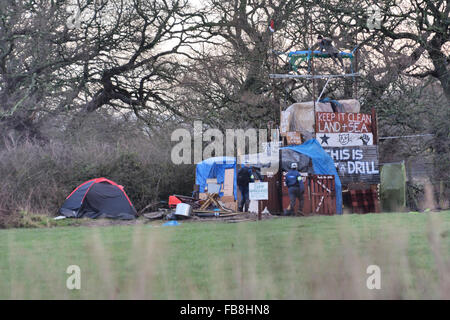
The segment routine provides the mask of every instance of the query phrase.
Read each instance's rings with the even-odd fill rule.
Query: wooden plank
[[[329,179],[322,179],[321,182],[323,184],[324,190],[323,189],[324,197],[323,210],[323,214],[328,215],[330,214],[330,199],[332,195],[331,194],[331,190],[329,187]]]
[[[317,199],[317,191],[318,193],[317,186],[314,175],[313,177],[312,175],[311,184],[312,188],[311,193],[312,198],[311,211],[314,214],[316,214],[316,209],[318,204]]]
[[[231,220],[223,220],[229,223],[235,223],[244,222],[253,221],[255,220],[249,219],[245,219],[235,220],[229,219]]]
[[[231,196],[233,195],[234,187],[234,169],[230,168],[232,169],[225,169],[224,176],[223,190],[224,196]]]
[[[220,206],[217,202],[216,198],[218,198],[218,194],[216,193],[211,193],[213,194],[208,194],[208,199],[201,205],[200,209],[203,210],[209,207],[210,205],[214,203],[216,206],[220,207]]]
[[[232,213],[224,211],[219,211],[219,216],[217,217],[228,217],[240,215],[245,214],[243,213]],[[204,210],[206,211],[193,211],[196,213],[209,213],[213,214],[217,212],[218,211],[208,211]]]
[[[291,111],[283,111],[281,112],[280,127],[280,135],[282,136],[286,136],[286,135],[289,130],[290,112]]]

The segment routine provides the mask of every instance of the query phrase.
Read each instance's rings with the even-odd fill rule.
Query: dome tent
[[[123,186],[119,185],[112,181],[105,178],[97,178],[85,182],[78,186],[66,199],[59,211],[60,215],[73,218],[106,218],[128,220],[136,219],[136,210],[125,192]]]

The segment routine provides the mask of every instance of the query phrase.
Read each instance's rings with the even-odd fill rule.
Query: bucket
[[[189,204],[183,203],[179,203],[178,205],[177,203],[175,214],[176,215],[187,217],[191,216],[192,214],[192,208]]]

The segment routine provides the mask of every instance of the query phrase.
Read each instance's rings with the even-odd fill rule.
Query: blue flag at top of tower
[[[310,139],[300,145],[287,146],[280,149],[289,149],[295,152],[303,154],[307,156],[312,159],[313,169],[315,174],[331,175],[335,176],[336,204],[336,208],[337,214],[342,214],[342,185],[340,180],[333,160],[327,152],[323,149],[318,141],[314,139]]]

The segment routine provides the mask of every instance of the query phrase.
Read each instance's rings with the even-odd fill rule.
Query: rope
[[[397,136],[379,137],[379,140],[395,139],[408,138],[420,137],[429,136],[434,136],[434,134],[418,134],[414,135],[398,136]]]

